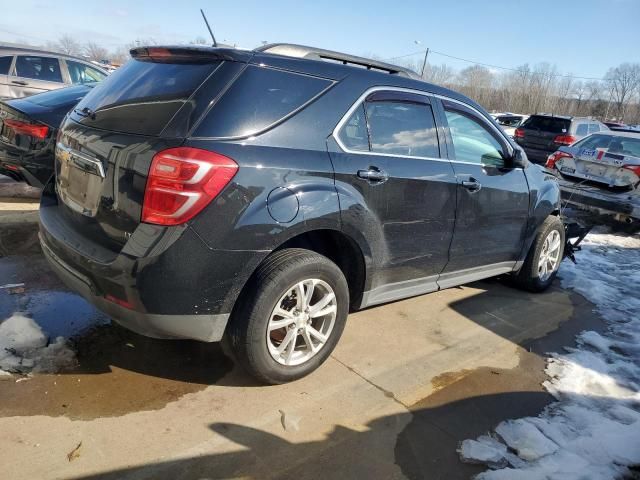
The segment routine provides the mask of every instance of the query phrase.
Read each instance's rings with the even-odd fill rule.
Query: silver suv
[[[72,85],[101,81],[108,75],[107,71],[83,59],[63,54],[32,49],[0,47],[0,99],[11,98],[19,98]]]

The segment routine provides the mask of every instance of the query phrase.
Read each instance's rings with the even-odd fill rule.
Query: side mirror
[[[514,168],[524,168],[527,166],[528,162],[526,155],[521,148],[515,148],[512,156],[510,160],[511,166]]]

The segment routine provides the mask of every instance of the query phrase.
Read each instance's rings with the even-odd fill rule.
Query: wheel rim
[[[545,281],[549,279],[557,269],[560,263],[561,241],[560,231],[552,230],[545,239],[540,254],[538,266],[538,276],[541,281]]]
[[[282,365],[293,366],[305,363],[322,350],[327,343],[334,327],[337,311],[337,302],[334,291],[330,285],[321,279],[306,279],[291,286],[277,302],[270,316],[266,334],[268,350],[273,359]]]

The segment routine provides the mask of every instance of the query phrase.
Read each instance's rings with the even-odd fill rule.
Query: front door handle
[[[482,186],[480,183],[475,180],[471,178],[471,179],[464,181],[461,182],[462,186],[472,193],[476,192],[480,190]]]
[[[11,83],[14,84],[22,86],[26,86],[29,84],[26,82],[14,80],[12,80]]]
[[[385,172],[378,169],[374,167],[370,167],[368,170],[358,170],[357,175],[358,177],[366,180],[370,182],[379,183],[386,181],[388,178],[388,174]]]

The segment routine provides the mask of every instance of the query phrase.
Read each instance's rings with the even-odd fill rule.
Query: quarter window
[[[67,65],[72,84],[83,84],[93,82],[98,82],[104,79],[106,75],[98,70],[78,62],[66,60]]]
[[[12,56],[2,56],[4,57],[0,57],[0,75],[7,75],[13,58]]]
[[[59,61],[57,58],[49,57],[27,56],[18,56],[16,60],[16,75],[19,77],[27,78],[44,81],[57,82],[62,82],[62,78]]]
[[[454,147],[456,160],[465,162],[497,167],[501,168],[505,166],[504,153],[502,146],[486,127],[472,117],[461,112],[447,109],[445,111],[448,124]]]

